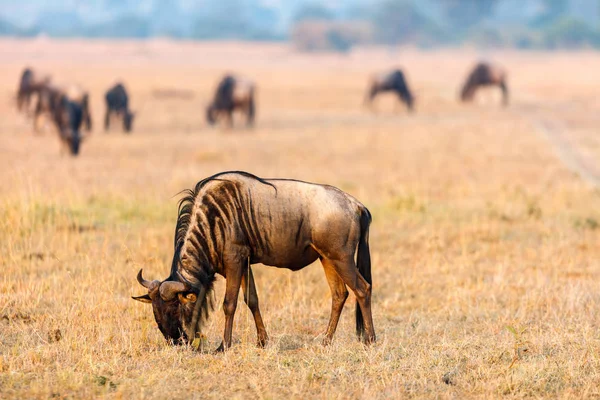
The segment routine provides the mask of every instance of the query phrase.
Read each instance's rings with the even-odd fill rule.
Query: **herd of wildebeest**
[[[243,171],[221,172],[202,180],[180,200],[175,232],[174,253],[169,276],[164,280],[147,281],[140,270],[136,279],[148,292],[132,299],[152,304],[157,327],[171,344],[187,344],[196,349],[201,343],[201,328],[213,304],[213,291],[216,274],[223,276],[226,281],[223,309],[225,316],[223,340],[217,351],[223,351],[231,346],[233,322],[240,291],[255,320],[259,347],[267,344],[268,336],[261,314],[251,265],[257,263],[297,271],[320,259],[333,297],[331,313],[324,339],[324,344],[331,343],[350,288],[356,297],[356,331],[358,338],[367,344],[375,342],[376,337],[371,310],[372,281],[369,243],[370,211],[352,196],[332,186],[305,182],[292,179],[264,179]],[[90,131],[92,122],[88,92],[80,89],[59,87],[49,78],[26,68],[22,75],[17,96],[18,109],[29,110],[31,101],[35,99],[34,126],[42,114],[46,114],[56,127],[61,140],[73,155],[77,155],[83,138],[81,130]],[[207,123],[213,124],[223,118],[231,127],[233,111],[240,110],[246,117],[248,125],[253,125],[256,111],[254,82],[227,74],[218,84],[212,101],[206,110]],[[470,101],[478,87],[494,85],[502,89],[504,106],[508,101],[506,74],[499,66],[480,62],[469,74],[460,94],[461,101]],[[410,111],[414,106],[414,97],[401,69],[374,77],[370,82],[365,101],[369,105],[380,92],[394,92]],[[109,129],[112,115],[120,117],[125,132],[130,132],[133,126],[134,114],[130,108],[128,93],[122,84],[117,84],[106,92],[105,130]]]
[[[17,108],[31,114],[31,102],[36,102],[33,112],[34,120],[34,130],[38,132],[40,117],[45,116],[51,120],[65,148],[73,155],[79,155],[81,143],[91,131],[92,127],[89,92],[76,85],[61,86],[55,83],[49,75],[43,74],[27,67],[22,73],[17,94]],[[209,124],[214,124],[220,119],[224,119],[230,127],[233,123],[233,114],[236,110],[245,115],[248,127],[253,125],[256,113],[255,82],[228,74],[222,78],[217,87],[212,101],[206,109],[206,119]],[[508,104],[508,91],[504,69],[494,64],[479,62],[469,74],[461,90],[460,99],[465,102],[470,101],[479,87],[492,85],[497,86],[502,90],[504,104]],[[378,94],[384,92],[394,92],[410,111],[413,111],[415,99],[402,70],[396,70],[375,76],[370,81],[365,101],[369,106]],[[129,96],[123,83],[117,83],[105,93],[106,108],[103,128],[108,132],[113,115],[121,119],[125,132],[131,132],[135,115],[130,108]]]

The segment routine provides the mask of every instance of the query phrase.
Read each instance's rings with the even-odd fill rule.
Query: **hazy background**
[[[347,51],[356,45],[379,44],[412,44],[422,47],[470,45],[486,47],[547,48],[600,47],[600,0],[350,0],[346,1],[334,0],[318,2],[309,0],[145,0],[66,0],[60,1],[38,0],[1,0],[0,5],[0,35],[7,36],[93,37],[126,38],[168,37],[186,39],[224,39],[292,41],[299,50],[313,51],[328,50]]]

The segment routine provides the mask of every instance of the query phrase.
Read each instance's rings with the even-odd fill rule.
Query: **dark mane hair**
[[[252,174],[242,171],[226,171],[208,177],[198,182],[193,189],[186,189],[179,193],[184,195],[180,200],[178,206],[178,214],[174,238],[174,253],[169,280],[183,279],[178,271],[181,259],[181,252],[186,236],[188,230],[190,226],[193,207],[200,192],[204,186],[210,182],[217,181],[227,181],[227,179],[220,179],[221,175],[232,174],[236,174],[253,179],[261,183],[271,186],[276,189],[274,185]],[[214,288],[215,274],[209,266],[204,266],[206,267],[197,269],[200,275],[196,277],[199,281],[206,289],[208,301],[203,302],[202,316],[207,316],[208,312],[213,309],[213,298],[212,293]],[[197,289],[192,283],[186,282]]]
[[[208,177],[198,182],[193,189],[186,189],[179,193],[185,195],[179,200],[177,222],[176,224],[174,240],[174,245],[177,256],[180,251],[182,246],[191,221],[191,213],[197,197],[202,188],[208,183],[214,181],[228,181],[225,179],[219,179],[220,176],[228,174],[236,174],[256,180],[261,183],[271,186],[276,189],[274,185],[252,174],[242,171],[226,171]]]

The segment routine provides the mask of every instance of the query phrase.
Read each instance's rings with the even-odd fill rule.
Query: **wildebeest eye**
[[[185,304],[191,302],[195,302],[197,298],[196,294],[192,293],[189,293],[185,294],[179,293],[178,295],[179,301],[183,304]]]

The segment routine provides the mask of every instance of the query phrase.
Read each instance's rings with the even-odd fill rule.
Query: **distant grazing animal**
[[[207,108],[206,115],[208,123],[212,125],[216,122],[219,115],[225,116],[230,127],[233,125],[233,112],[237,109],[247,116],[247,126],[253,125],[256,113],[255,94],[255,86],[253,82],[229,75],[226,75],[220,82],[217,88],[213,101]]]
[[[25,68],[22,73],[17,94],[17,106],[19,111],[24,111],[28,112],[30,107],[31,99],[34,95],[39,94],[43,87],[49,84],[51,80],[50,76],[37,73],[32,68]]]
[[[41,89],[35,112],[35,122],[37,127],[37,121],[40,115],[45,113],[49,114],[52,121],[58,131],[59,137],[64,146],[68,148],[71,154],[75,156],[79,153],[81,143],[85,137],[81,132],[82,124],[88,132],[91,131],[91,118],[89,106],[89,97],[88,93],[75,86],[70,87],[66,89],[50,84],[48,84]]]
[[[392,92],[397,94],[400,100],[405,103],[409,111],[413,111],[414,101],[414,97],[409,88],[406,82],[405,74],[401,70],[397,69],[394,71],[376,76],[372,78],[369,87],[366,98],[366,104],[371,105],[373,100],[379,93],[386,92]]]
[[[461,99],[464,103],[472,100],[475,92],[479,87],[486,86],[490,86],[494,85],[499,87],[502,91],[503,97],[503,104],[504,106],[508,105],[509,95],[507,84],[507,75],[504,69],[498,66],[482,62],[477,64],[468,77],[461,91]]]
[[[105,95],[106,107],[106,111],[104,123],[105,131],[108,131],[110,123],[111,114],[114,114],[123,119],[123,129],[127,132],[131,132],[135,114],[129,109],[129,100],[127,92],[123,84],[119,83],[109,89]]]
[[[244,294],[244,300],[253,314],[258,334],[258,344],[263,347],[268,339],[260,311],[251,265],[257,263],[298,271],[320,258],[332,293],[332,308],[324,343],[331,342],[350,287],[356,297],[356,330],[358,337],[368,344],[376,340],[371,311],[371,296],[372,288],[370,255],[368,239],[371,216],[367,208],[353,197],[334,187],[287,179],[262,179],[246,172],[233,171],[220,173],[202,180],[180,201],[179,212],[175,233],[175,250],[169,277],[162,281],[146,281],[139,270],[138,282],[149,290],[147,294],[133,298],[153,305],[154,316],[161,332],[168,341],[177,344],[191,343],[201,331],[202,321],[208,314],[215,273],[227,278],[223,307],[225,318],[223,341],[217,352],[231,347],[234,315],[241,285]]]

